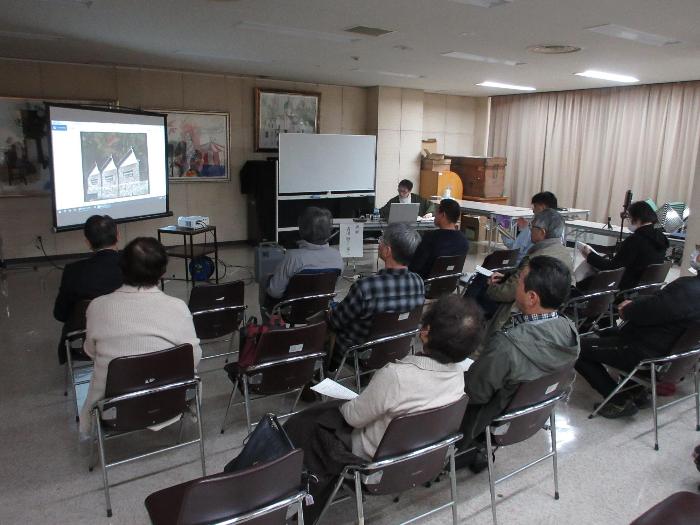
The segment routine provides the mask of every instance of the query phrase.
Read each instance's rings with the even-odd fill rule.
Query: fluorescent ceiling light
[[[376,70],[362,69],[358,68],[356,69],[352,69],[352,71],[364,73],[371,73],[394,77],[405,78],[425,78],[425,76],[423,75],[404,73],[388,71]]]
[[[579,73],[575,73],[575,75],[580,76],[597,79],[606,80],[617,82],[626,83],[634,83],[640,80],[632,76],[606,72],[594,70],[587,70]]]
[[[0,30],[0,37],[30,40],[38,40],[53,41],[62,40],[65,38],[62,36],[43,33],[39,33],[16,31]]]
[[[479,7],[489,8],[506,4],[513,2],[515,0],[449,0],[455,3],[457,3],[469,5]]]
[[[477,84],[475,84],[479,86],[506,89],[522,91],[535,91],[536,89],[535,87],[527,86],[515,85],[504,83],[489,81],[485,81]]]
[[[680,41],[661,35],[639,31],[635,29],[613,24],[609,24],[587,28],[590,31],[609,36],[633,41],[648,45],[656,46],[658,47],[680,43]]]
[[[76,4],[81,5],[84,7],[89,8],[94,4],[93,0],[40,0],[48,3],[60,4],[73,5],[75,6]]]
[[[243,21],[235,26],[236,28],[284,35],[302,38],[306,38],[330,41],[342,43],[350,43],[360,40],[356,37],[347,35],[317,31],[307,30],[299,28],[266,24],[249,21]]]
[[[525,65],[523,62],[519,62],[507,60],[503,60],[499,59],[461,52],[452,51],[450,52],[442,53],[441,56],[451,58],[495,64],[501,64],[511,66]]]

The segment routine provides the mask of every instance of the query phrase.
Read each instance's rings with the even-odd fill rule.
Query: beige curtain
[[[700,82],[679,83],[496,97],[492,98],[492,114],[489,151],[492,156],[505,156],[508,160],[506,190],[513,204],[528,205],[532,194],[544,190],[554,191],[562,206],[592,209],[591,220],[604,221],[608,216],[617,217],[626,189],[633,189],[635,200],[651,198],[659,204],[671,201],[689,202],[700,143]]]

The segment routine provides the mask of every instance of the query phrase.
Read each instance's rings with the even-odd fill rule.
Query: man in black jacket
[[[589,336],[581,339],[581,353],[575,368],[605,399],[615,388],[618,383],[607,373],[604,364],[625,371],[630,371],[643,359],[667,356],[676,342],[692,322],[700,320],[700,277],[679,277],[654,295],[640,297],[632,301],[624,301],[619,306],[621,316],[625,323],[621,328],[613,328],[599,332],[600,336]],[[605,417],[614,418],[633,415],[639,410],[636,403],[645,403],[644,395],[633,396],[627,393],[618,394],[605,405],[599,414]],[[690,263],[694,267],[700,267],[700,257],[696,248]]]
[[[421,242],[415,252],[408,267],[410,271],[418,274],[424,279],[428,277],[436,259],[441,256],[458,256],[467,255],[469,248],[469,242],[466,237],[457,227],[461,212],[459,203],[452,199],[443,199],[439,205],[434,220],[437,230],[426,232],[423,236]],[[461,268],[455,270],[461,271]]]
[[[417,194],[413,193],[412,194],[413,184],[409,179],[404,179],[399,182],[397,191],[398,195],[389,200],[380,210],[380,216],[384,219],[388,219],[390,212],[391,204],[396,203],[419,203],[419,217],[429,217],[433,212],[436,205],[429,200]]]
[[[118,232],[115,221],[109,216],[92,215],[85,223],[84,232],[87,244],[94,253],[89,258],[80,260],[66,265],[64,269],[58,295],[55,302],[53,313],[56,320],[66,323],[76,305],[83,300],[89,300],[112,292],[122,285],[122,274],[119,264],[119,254],[117,250],[118,238]],[[58,349],[59,363],[63,364],[66,360],[64,341],[65,329],[65,324]]]

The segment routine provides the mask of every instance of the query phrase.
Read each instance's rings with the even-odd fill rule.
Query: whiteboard
[[[360,191],[365,192],[375,192],[376,137],[369,135],[301,134],[279,134],[279,193],[315,193]]]

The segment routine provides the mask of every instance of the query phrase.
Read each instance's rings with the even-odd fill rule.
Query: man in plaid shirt
[[[363,343],[368,335],[373,315],[380,312],[407,312],[424,303],[424,286],[422,278],[413,272],[408,271],[407,267],[420,241],[418,233],[406,224],[397,223],[388,225],[379,241],[379,257],[385,262],[385,268],[374,275],[360,279],[353,284],[344,299],[329,312],[329,323],[336,336],[336,341],[340,351],[351,346]]]

